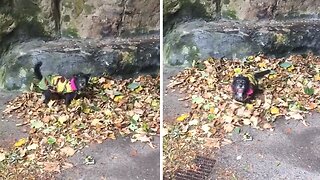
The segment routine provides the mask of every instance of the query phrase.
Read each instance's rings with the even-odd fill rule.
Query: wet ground
[[[302,122],[295,120],[290,120],[280,119],[275,122],[274,127],[274,131],[264,131],[253,129],[250,127],[242,127],[239,134],[231,134],[226,137],[234,142],[233,143],[222,147],[218,150],[212,150],[212,155],[207,158],[216,160],[212,170],[208,179],[228,179],[251,180],[263,180],[268,179],[275,180],[284,179],[288,180],[305,179],[315,180],[320,178],[320,114],[313,114],[305,120],[311,125],[305,126]],[[171,90],[164,93],[164,121],[169,123],[175,120],[182,113],[188,112],[188,103],[183,101],[177,100],[185,95],[176,92],[171,92]],[[169,81],[169,77],[173,76],[183,68],[171,67],[164,67],[164,90]],[[243,138],[244,133],[249,133],[253,139],[252,141],[244,141]]]
[[[126,180],[130,179],[149,180],[160,179],[160,138],[157,136],[153,142],[156,148],[151,148],[148,144],[138,142],[132,143],[129,138],[124,137],[120,137],[115,140],[108,140],[100,144],[91,144],[70,158],[68,162],[73,164],[73,167],[56,175],[56,179],[66,180],[71,179],[102,180],[100,179],[117,180]],[[7,148],[12,147],[15,142],[21,138],[28,136],[26,126],[15,126],[23,121],[13,117],[7,118],[2,117],[0,124],[0,148]],[[4,103],[13,98],[19,93],[16,92],[0,92],[0,112],[5,108]],[[85,165],[84,162],[86,156],[92,156],[96,163],[92,165]]]

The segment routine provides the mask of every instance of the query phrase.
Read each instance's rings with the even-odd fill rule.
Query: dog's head
[[[82,90],[88,85],[89,79],[91,75],[89,74],[80,73],[78,74],[73,76],[76,87],[76,89],[80,91]]]
[[[239,75],[233,78],[232,86],[231,84],[234,99],[241,102],[245,102],[253,93],[253,90],[250,85],[250,81],[249,78],[242,75]]]

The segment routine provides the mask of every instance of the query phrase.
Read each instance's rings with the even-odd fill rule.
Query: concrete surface
[[[242,127],[240,134],[233,134],[229,137],[234,143],[221,148],[214,157],[217,161],[214,171],[221,171],[221,169],[229,169],[236,172],[236,176],[240,179],[257,180],[269,179],[275,180],[280,179],[293,180],[303,180],[307,179],[314,180],[320,179],[320,114],[314,114],[307,117],[307,122],[309,122],[311,126],[306,127],[300,121],[280,119],[275,123],[275,131],[266,130],[264,131],[253,129],[249,127]],[[243,135],[246,131],[249,133],[253,139],[252,141],[243,141]],[[216,175],[213,173],[211,178],[215,179]]]
[[[292,120],[279,119],[274,123],[275,131],[264,130],[264,131],[254,129],[250,127],[242,127],[240,134],[232,134],[226,137],[234,142],[217,150],[212,150],[212,154],[210,158],[215,159],[216,163],[209,178],[207,179],[260,180],[320,180],[320,114],[313,114],[305,120],[311,125],[306,128],[300,121]],[[184,112],[188,112],[188,108],[183,105],[187,102],[178,101],[183,95],[177,92],[172,92],[168,90],[164,97],[164,122],[171,122],[180,114]],[[167,66],[164,69],[164,90],[169,82],[169,77],[176,75],[181,68]],[[243,135],[246,131],[253,137],[253,141],[243,141]],[[229,174],[225,176],[222,174]]]
[[[58,175],[57,174],[57,179],[66,180],[71,180],[75,179],[80,180],[97,180],[101,179],[112,180],[153,180],[160,179],[160,143],[159,138],[156,138],[154,142],[157,148],[153,149],[146,144],[140,143],[131,143],[129,138],[119,138],[115,140],[108,140],[101,144],[91,144],[88,148],[84,148],[81,152],[77,153],[72,157],[71,156],[70,161],[75,167],[65,171]],[[93,165],[84,165],[84,159],[88,154],[94,158],[96,163]]]
[[[105,179],[110,180],[132,180],[136,179],[143,180],[153,180],[160,179],[160,137],[155,137],[153,144],[157,147],[153,149],[147,144],[138,142],[132,143],[128,137],[120,137],[115,140],[108,140],[100,144],[91,144],[70,158],[68,162],[73,164],[74,167],[63,171],[59,174],[56,175],[56,179],[67,180],[101,180]],[[16,123],[20,123],[23,121],[13,118],[15,117],[7,118],[0,116],[2,119],[0,122],[0,147],[7,148],[12,146],[16,140],[28,136],[26,129],[26,126],[16,127]],[[0,107],[1,113],[5,107],[4,103],[13,98],[19,93],[15,92],[0,92]],[[86,165],[83,163],[87,154],[93,157],[95,161],[95,165]]]
[[[178,67],[164,66],[163,73],[164,71],[163,78],[164,79],[163,86],[163,91],[164,89],[163,98],[163,105],[164,103],[163,110],[163,118],[164,122],[171,122],[175,120],[178,116],[184,113],[186,113],[190,111],[188,107],[191,105],[186,102],[188,101],[180,101],[177,99],[183,98],[185,94],[182,94],[176,91],[172,93],[172,89],[168,89],[166,88],[170,82],[169,81],[170,77],[171,77],[175,75],[184,68]]]

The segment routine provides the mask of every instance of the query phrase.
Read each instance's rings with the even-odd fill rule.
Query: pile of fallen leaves
[[[41,98],[41,93],[31,92],[25,93],[17,97],[13,100],[9,102],[3,113],[7,116],[16,116],[24,121],[20,126],[28,126],[30,129],[29,136],[21,139],[15,143],[13,148],[10,152],[0,151],[0,179],[18,175],[22,176],[27,175],[33,177],[40,174],[49,172],[59,172],[63,169],[72,167],[72,164],[65,161],[66,157],[71,156],[78,150],[91,142],[101,143],[106,139],[116,139],[116,134],[127,135],[131,135],[132,142],[139,141],[148,143],[153,148],[152,137],[160,134],[160,86],[159,77],[155,78],[148,76],[140,76],[135,79],[118,80],[105,77],[94,77],[90,79],[90,85],[80,98],[73,100],[70,106],[67,109],[63,100],[51,100],[46,107]]]
[[[192,104],[190,111],[176,118],[175,124],[164,124],[164,172],[171,175],[175,170],[180,169],[192,168],[190,161],[197,152],[193,152],[194,148],[198,151],[203,151],[203,149],[218,148],[223,145],[231,143],[231,141],[225,138],[225,134],[240,131],[240,127],[244,125],[249,125],[258,129],[273,129],[272,122],[279,117],[301,120],[305,125],[304,116],[311,111],[319,111],[320,97],[320,58],[310,54],[304,57],[300,55],[294,55],[287,58],[276,59],[269,58],[262,55],[248,57],[244,60],[217,60],[210,58],[201,62],[194,62],[192,67],[186,69],[171,79],[168,89],[182,93],[187,96],[180,100],[189,100]],[[233,77],[237,74],[244,74],[257,72],[270,69],[272,73],[259,80],[260,89],[263,89],[263,93],[259,94],[256,99],[249,103],[239,103],[232,99],[231,84]]]

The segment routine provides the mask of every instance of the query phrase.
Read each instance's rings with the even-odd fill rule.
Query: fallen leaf
[[[60,150],[64,155],[69,156],[73,156],[75,154],[75,150],[73,148],[69,147],[65,147]]]
[[[0,162],[1,162],[6,159],[6,157],[5,153],[0,153]]]
[[[205,142],[204,146],[210,148],[220,148],[220,139],[218,138],[205,138]]]
[[[124,96],[120,95],[119,95],[115,97],[114,100],[116,102],[118,102],[124,98]]]
[[[280,113],[280,112],[279,108],[278,108],[274,106],[272,108],[271,106],[270,112],[271,114],[276,115]]]
[[[269,123],[264,123],[263,126],[264,129],[269,129],[273,128],[271,124]]]
[[[189,117],[189,114],[185,113],[187,114],[183,114],[176,119],[176,120],[180,122],[185,120],[185,119]]]
[[[133,90],[139,87],[141,85],[138,83],[134,82],[130,84],[127,86],[130,90]]]
[[[51,172],[60,172],[60,166],[59,162],[45,162],[43,163],[44,167],[44,171]]]
[[[234,125],[232,124],[225,124],[224,126],[224,130],[227,132],[232,132],[234,128]]]
[[[206,124],[202,125],[201,129],[207,134],[210,132],[211,126],[210,128],[209,124]]]
[[[190,121],[189,122],[189,126],[194,126],[199,124],[199,120],[195,119],[194,119]]]
[[[39,129],[43,127],[44,127],[44,123],[40,121],[36,120],[32,120],[30,121],[31,125],[31,128]]]
[[[281,67],[286,69],[290,67],[291,65],[292,67],[292,63],[288,62],[284,62],[280,64]]]
[[[26,143],[27,139],[26,138],[22,138],[18,140],[14,145],[16,147],[20,147]]]
[[[58,118],[58,123],[59,121],[61,125],[62,124],[66,122],[67,120],[68,122],[69,117],[67,115],[63,115]]]
[[[69,169],[75,166],[71,163],[65,162],[64,163],[62,166],[63,169]]]
[[[35,144],[32,144],[28,146],[27,145],[27,150],[34,150],[38,148],[39,146],[40,145],[33,143]]]

